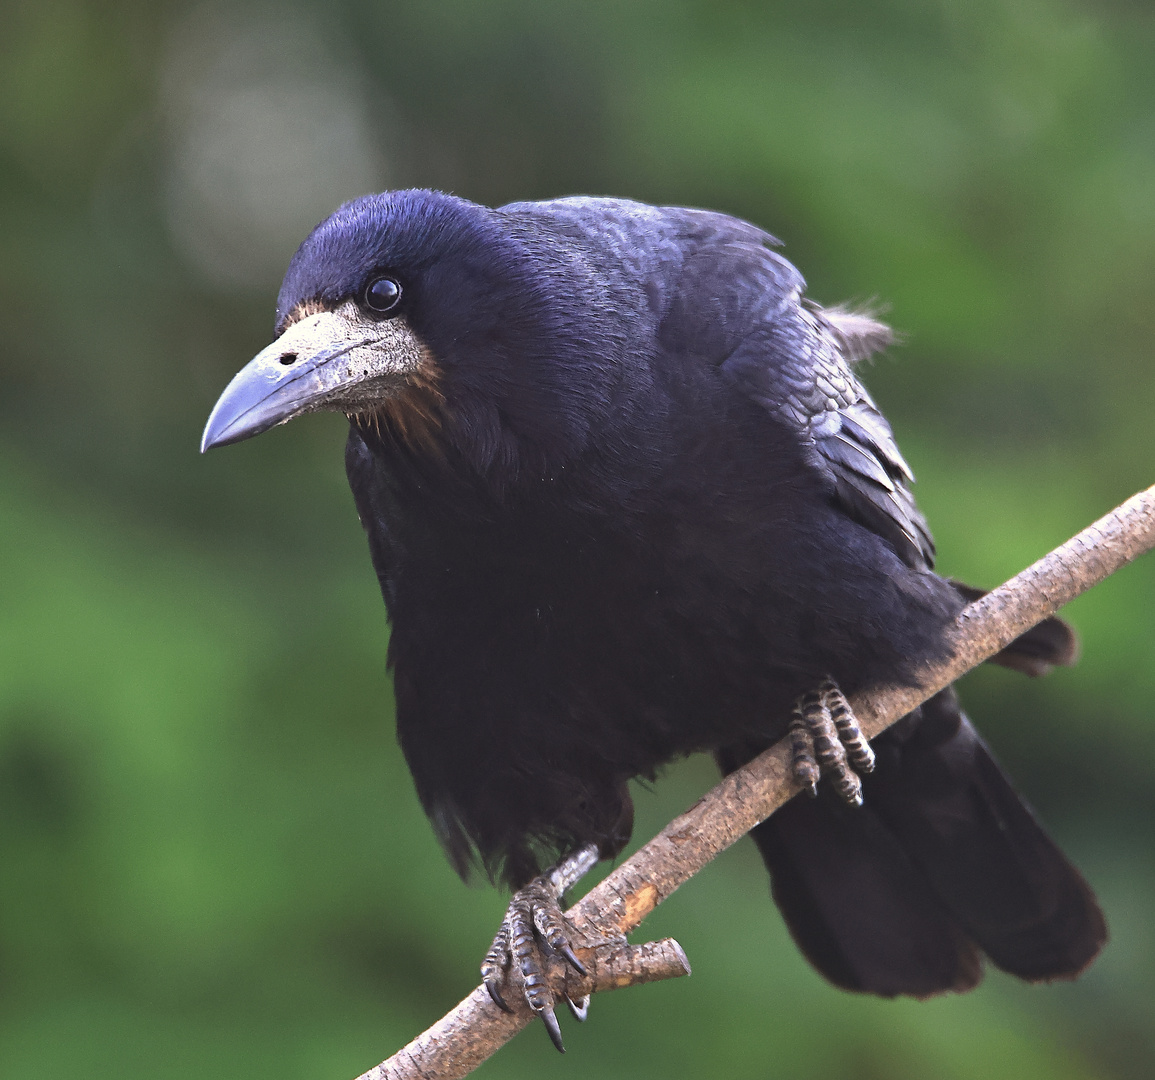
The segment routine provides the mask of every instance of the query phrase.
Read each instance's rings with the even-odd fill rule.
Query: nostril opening
[[[288,366],[293,364],[297,359],[297,353],[287,352],[282,355],[279,361],[281,365]]]

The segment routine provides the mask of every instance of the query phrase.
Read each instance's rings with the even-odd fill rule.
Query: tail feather
[[[1042,828],[961,710],[951,689],[923,704],[920,721],[881,738],[879,770],[864,786],[865,796],[968,933],[999,968],[1030,981],[1073,977],[1088,965],[1107,939],[1105,922],[1091,889]]]
[[[888,996],[903,994],[919,997],[971,988],[981,979],[981,951],[1003,970],[1032,981],[1075,976],[1093,959],[1106,939],[1106,925],[1091,890],[1023,803],[947,689],[874,741],[878,765],[864,783],[864,807],[848,808],[826,789],[816,799],[796,798],[751,833],[771,873],[773,895],[798,946],[823,975],[843,988]],[[731,771],[757,751],[752,745],[718,753],[723,771]]]
[[[926,997],[949,990],[962,991],[972,988],[981,979],[981,955],[871,808],[851,809],[826,791],[818,799],[797,798],[752,833],[771,872],[772,894],[800,951],[832,982],[845,989],[890,997],[899,994]]]

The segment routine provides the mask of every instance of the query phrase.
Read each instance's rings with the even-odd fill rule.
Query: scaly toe
[[[850,764],[860,774],[868,774],[873,771],[875,764],[875,754],[863,735],[856,717],[843,693],[831,679],[827,678],[820,690]]]
[[[874,768],[874,756],[845,697],[833,680],[827,677],[817,689],[801,696],[795,706],[790,723],[792,770],[796,779],[809,787],[812,795],[816,794],[818,778],[828,776],[842,799],[850,805],[862,806],[862,793],[859,773],[868,773]]]

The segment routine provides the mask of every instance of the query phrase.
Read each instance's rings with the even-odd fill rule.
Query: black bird
[[[753,832],[793,939],[823,975],[846,990],[921,997],[976,985],[984,952],[996,966],[1030,981],[1074,976],[1094,958],[1107,934],[1095,897],[1016,793],[948,688],[873,742],[877,768],[843,697],[871,685],[916,681],[920,666],[946,652],[945,630],[974,592],[933,574],[934,543],[909,491],[913,478],[884,419],[853,371],[854,363],[890,342],[889,330],[869,316],[806,301],[803,279],[762,229],[723,214],[610,199],[573,198],[492,208],[418,189],[351,201],[313,231],[294,256],[277,299],[276,340],[233,379],[210,416],[201,449],[242,440],[303,413],[327,408],[348,414],[347,472],[389,615],[399,737],[423,805],[456,868],[464,875],[475,860],[518,892],[482,971],[499,1005],[508,968],[561,1047],[539,949],[562,951],[577,965],[543,865],[586,848],[611,858],[628,842],[633,815],[626,782],[689,752],[710,751],[730,771],[792,731],[797,775],[817,786],[817,798],[794,800]],[[1074,659],[1075,641],[1063,622],[1048,620],[996,658],[1033,675]]]

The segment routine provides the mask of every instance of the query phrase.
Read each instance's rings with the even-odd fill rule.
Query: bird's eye
[[[386,313],[396,308],[400,301],[401,295],[401,286],[393,277],[383,276],[371,281],[366,287],[364,295],[365,306],[376,313]]]

